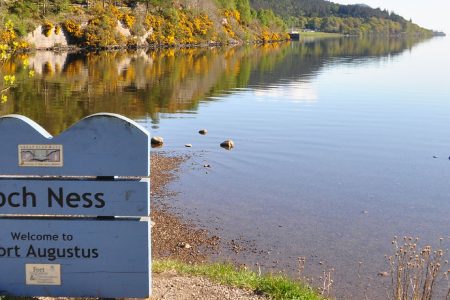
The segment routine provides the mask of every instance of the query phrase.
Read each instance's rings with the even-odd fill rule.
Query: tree
[[[249,0],[235,0],[236,9],[239,11],[240,15],[241,21],[246,24],[250,23],[250,22],[252,18],[251,9],[250,5]]]

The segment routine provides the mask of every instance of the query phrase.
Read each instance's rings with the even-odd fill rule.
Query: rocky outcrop
[[[43,26],[38,26],[34,31],[26,35],[25,40],[32,45],[37,49],[42,49],[59,48],[57,47],[65,48],[69,47],[68,39],[63,30],[58,31],[52,28],[49,33],[47,37],[43,30]]]
[[[62,30],[57,30],[53,28],[46,34],[44,30],[42,25],[39,25],[34,31],[27,34],[24,39],[31,45],[36,49],[42,50],[43,49],[49,49],[62,48],[77,47],[77,45],[71,44],[69,38],[66,33]],[[147,38],[153,34],[152,28],[141,36],[133,36],[130,30],[123,25],[119,20],[117,23],[115,30],[122,35],[127,38],[132,37],[136,39],[136,45],[140,47],[148,46]],[[86,23],[81,25],[84,27],[88,24]]]

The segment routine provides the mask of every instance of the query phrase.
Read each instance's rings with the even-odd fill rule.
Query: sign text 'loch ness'
[[[81,207],[86,208],[102,208],[105,206],[104,193],[87,192],[82,194],[79,194],[75,192],[65,192],[63,187],[59,187],[56,191],[49,187],[46,195],[41,195],[29,190],[25,185],[19,191],[7,192],[6,194],[0,191],[0,208],[7,206],[12,208],[25,207],[29,207],[46,206],[47,208],[60,207],[77,208]],[[39,199],[38,196],[44,196]]]

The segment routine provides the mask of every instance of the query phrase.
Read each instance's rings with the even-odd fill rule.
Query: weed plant
[[[434,250],[428,245],[420,249],[417,244],[419,240],[418,238],[404,237],[402,241],[395,237],[392,242],[394,254],[386,258],[388,261],[390,268],[391,289],[389,298],[395,300],[432,300],[437,288],[437,283],[442,280],[447,280],[447,284],[450,270],[443,272],[444,266],[449,263],[445,258],[449,251],[443,249],[442,243],[443,239],[441,237],[438,249]],[[445,299],[450,300],[450,289],[448,285],[448,291]]]

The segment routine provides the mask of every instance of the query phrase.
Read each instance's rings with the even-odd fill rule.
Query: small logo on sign
[[[26,285],[61,285],[61,269],[59,264],[26,264]]]
[[[18,150],[19,166],[24,167],[63,167],[63,145],[18,145]]]

